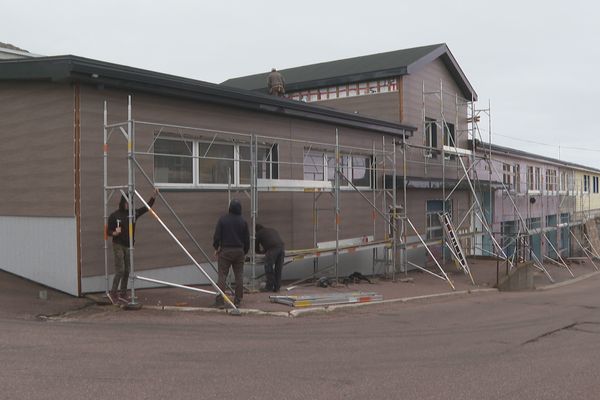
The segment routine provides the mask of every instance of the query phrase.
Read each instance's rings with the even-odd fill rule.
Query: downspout
[[[81,283],[81,269],[82,265],[81,260],[81,186],[80,167],[81,145],[81,129],[80,106],[80,87],[79,83],[74,83],[74,142],[73,146],[74,154],[74,210],[76,222],[76,245],[77,279],[77,295],[81,296],[82,292]]]

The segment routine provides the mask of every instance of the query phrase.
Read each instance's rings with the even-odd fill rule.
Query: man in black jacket
[[[235,294],[234,305],[240,306],[243,296],[243,271],[245,256],[249,249],[249,234],[248,225],[241,215],[242,207],[238,200],[233,199],[230,203],[229,208],[229,213],[223,216],[218,220],[214,235],[213,246],[218,257],[218,286],[224,292],[226,288],[226,278],[229,272],[231,266],[233,269],[235,280]],[[224,307],[224,301],[223,297],[218,295],[215,302],[216,307]]]
[[[258,224],[256,226],[256,253],[265,253],[265,267],[266,283],[264,291],[268,291],[279,292],[281,284],[281,277],[284,258],[284,243],[279,234],[275,229],[263,227],[262,225]]]
[[[109,298],[114,305],[118,300],[127,301],[127,287],[130,270],[130,245],[128,228],[129,224],[128,215],[129,206],[126,196],[121,196],[118,209],[110,215],[108,219],[107,234],[112,237],[112,241],[115,269],[115,274],[113,282],[112,289],[108,294]],[[144,206],[135,210],[132,231],[133,236],[135,233],[135,221],[149,210]],[[147,202],[151,208],[154,203],[156,194],[158,192],[157,188],[154,195]]]

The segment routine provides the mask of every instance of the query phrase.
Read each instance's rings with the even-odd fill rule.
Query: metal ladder
[[[464,274],[470,277],[472,283],[474,284],[474,280],[472,276],[471,272],[466,260],[465,254],[455,233],[454,227],[452,225],[449,213],[445,212],[446,213],[439,213],[438,215],[441,223],[444,228],[445,233],[448,240],[445,243],[448,247],[458,268],[463,270]]]

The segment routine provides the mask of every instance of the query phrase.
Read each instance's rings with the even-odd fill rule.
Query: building
[[[261,178],[277,182],[279,190],[261,193],[257,209],[259,222],[279,229],[288,247],[300,249],[336,239],[334,203],[328,193],[319,200],[319,230],[316,238],[313,223],[313,208],[317,192],[286,186],[289,182],[308,181],[315,188],[331,192],[332,159],[338,131],[340,147],[364,148],[345,152],[345,172],[355,184],[367,189],[384,180],[383,174],[375,175],[369,171],[373,143],[400,141],[414,133],[416,127],[238,89],[72,56],[58,56],[0,61],[0,96],[3,106],[0,110],[0,178],[4,185],[0,197],[0,268],[75,295],[105,289],[103,222],[103,112],[107,101],[109,124],[127,120],[128,96],[133,97],[133,118],[155,124],[136,122],[136,147],[141,153],[139,161],[174,208],[202,248],[210,250],[214,225],[219,215],[227,211],[228,195],[238,196],[243,204],[245,217],[250,220],[250,202],[244,193],[249,188],[249,152],[251,135],[261,135],[258,147]],[[139,220],[136,238],[136,267],[150,277],[191,284],[206,282],[162,229],[149,216]],[[360,194],[345,186],[341,191],[342,222],[339,231],[341,239],[377,235],[380,239],[388,229],[382,218],[374,220],[370,209]],[[118,128],[112,128],[108,152],[108,185],[127,185],[127,144]],[[155,208],[189,249],[194,246],[165,207],[159,203]],[[141,194],[150,195],[150,186],[138,172],[136,185]],[[108,212],[116,208],[120,191],[114,190],[108,202]],[[314,267],[312,263],[289,272],[300,276]]]
[[[0,60],[8,59],[27,58],[35,57],[39,57],[39,55],[30,53],[26,50],[19,48],[10,44],[0,42]]]
[[[519,232],[523,235],[523,242],[519,243],[520,251],[519,258],[528,259],[533,257],[529,252],[533,253],[537,259],[559,259],[558,254],[564,258],[574,254],[581,255],[581,249],[577,242],[572,241],[570,229],[577,234],[581,243],[586,242],[581,233],[581,226],[588,220],[600,215],[600,194],[594,190],[594,181],[598,181],[600,170],[511,148],[476,141],[477,154],[481,155],[475,167],[478,182],[493,183],[477,190],[478,196],[495,233],[496,240],[501,243],[507,255],[511,256],[515,253],[518,241],[516,237]],[[476,219],[474,229],[477,233],[473,253],[480,255],[498,254],[490,240],[483,230],[482,223]]]
[[[516,213],[539,234],[539,253],[548,255],[546,240],[554,240],[560,253],[569,247],[559,229],[600,207],[596,196],[599,171],[498,146],[472,146],[478,115],[473,103],[478,97],[446,45],[441,44],[283,70],[287,83],[288,99],[265,95],[266,74],[232,79],[219,85],[73,56],[41,57],[0,61],[0,140],[0,178],[5,185],[0,195],[0,268],[75,295],[107,289],[113,267],[103,227],[107,213],[115,209],[121,190],[127,190],[128,170],[136,171],[135,188],[145,197],[157,186],[168,203],[158,201],[155,210],[174,234],[208,268],[200,253],[211,248],[214,225],[233,195],[242,201],[245,219],[279,229],[288,249],[317,249],[312,256],[334,246],[347,270],[337,272],[396,273],[411,265],[430,266],[451,256],[443,248],[443,228],[438,214],[448,213],[469,254],[497,254],[491,236],[508,249],[518,228]],[[161,227],[147,215],[138,221],[135,251],[135,270],[146,277],[184,284],[208,282]],[[338,260],[333,254],[314,259],[301,252],[293,268],[286,268],[284,278],[299,278]],[[344,255],[339,249],[341,244],[369,250]],[[570,196],[570,181],[583,196]],[[529,236],[531,247],[538,247],[535,237]],[[254,266],[247,273],[256,279]],[[138,287],[152,284],[136,281]]]
[[[338,109],[383,120],[416,126],[418,130],[406,141],[406,168],[399,172],[397,187],[407,191],[406,211],[418,231],[428,242],[436,255],[441,255],[443,230],[437,214],[442,211],[449,211],[455,224],[463,222],[473,200],[470,188],[461,180],[473,161],[469,143],[474,128],[471,122],[477,94],[446,44],[434,45],[400,50],[279,70],[286,80],[286,96],[291,99]],[[268,72],[226,80],[223,85],[265,93]],[[420,265],[433,263],[426,250],[420,247],[408,250],[408,258]],[[417,244],[420,240],[409,227],[406,243]],[[458,227],[461,234],[470,231],[468,217],[467,224]],[[404,199],[398,203],[404,207]]]

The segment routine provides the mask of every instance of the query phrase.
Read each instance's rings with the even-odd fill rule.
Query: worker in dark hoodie
[[[240,305],[243,297],[243,271],[245,256],[249,249],[249,234],[248,225],[241,215],[242,209],[240,202],[234,198],[230,203],[228,214],[221,216],[217,223],[214,235],[213,245],[218,261],[218,286],[224,292],[226,288],[226,278],[232,266],[235,278],[235,294],[234,303],[236,307]],[[224,300],[222,296],[218,295],[215,302],[215,306],[220,308],[224,307]]]
[[[115,269],[115,274],[113,282],[112,289],[108,294],[110,301],[115,305],[119,300],[128,302],[127,295],[127,288],[130,270],[130,245],[128,228],[129,224],[129,206],[126,196],[121,196],[118,209],[110,215],[108,219],[107,234],[112,237],[112,241]],[[135,233],[135,220],[147,212],[148,208],[144,206],[135,210],[132,231],[133,236]],[[146,202],[151,208],[154,203],[158,189],[155,189],[154,195]]]
[[[275,229],[261,226],[261,224],[256,224],[256,252],[265,254],[264,264],[266,280],[264,291],[269,292],[279,292],[281,284],[281,279],[284,256],[284,243],[279,234]]]

